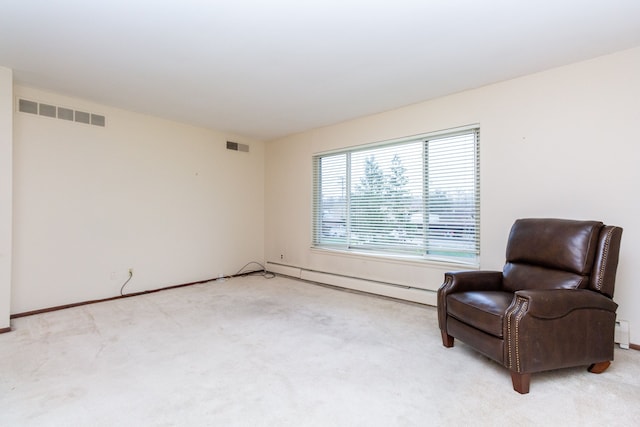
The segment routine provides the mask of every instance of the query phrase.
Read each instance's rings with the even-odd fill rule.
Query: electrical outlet
[[[130,276],[133,275],[134,270],[132,269],[134,268],[129,268],[128,273]]]
[[[280,260],[283,260],[284,259],[284,255],[282,253],[280,256]]]

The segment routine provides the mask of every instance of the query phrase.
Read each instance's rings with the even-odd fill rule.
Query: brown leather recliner
[[[446,273],[444,282],[438,291],[438,320],[444,347],[452,347],[455,337],[511,370],[513,388],[522,395],[529,392],[530,377],[532,373],[561,368],[589,365],[589,372],[599,373],[604,371],[613,359],[615,323],[617,304],[612,301],[622,232],[622,228],[595,221],[578,221],[558,219],[520,219],[515,222],[510,232],[503,271],[471,271]]]

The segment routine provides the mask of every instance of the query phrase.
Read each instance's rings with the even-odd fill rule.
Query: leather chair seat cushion
[[[487,333],[497,337],[503,338],[503,323],[506,312],[514,297],[514,293],[499,291],[468,291],[466,292],[454,293],[447,296],[447,310],[449,315],[464,323],[468,324]]]

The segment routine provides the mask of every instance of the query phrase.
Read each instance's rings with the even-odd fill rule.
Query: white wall
[[[12,136],[12,129],[13,83],[12,70],[0,66],[0,331],[10,327],[11,270],[12,258]]]
[[[502,269],[505,245],[510,226],[518,217],[557,217],[599,220],[624,227],[622,248],[615,299],[619,303],[618,318],[630,321],[631,342],[640,343],[640,274],[634,265],[640,251],[640,200],[637,196],[637,186],[640,181],[638,130],[640,117],[640,47],[615,54],[492,85],[396,110],[303,133],[267,143],[266,151],[266,257],[268,262],[427,289],[416,300],[435,303],[434,293],[442,282],[442,273],[458,267],[429,264],[378,260],[370,257],[330,255],[311,249],[312,154],[328,150],[477,123],[481,125],[481,269]],[[368,284],[356,281],[360,289],[387,294],[394,293],[373,282]]]
[[[117,295],[131,267],[135,275],[124,292],[135,292],[234,274],[248,261],[264,261],[264,146],[261,142],[91,103],[26,87],[15,86],[16,97],[102,114],[106,117],[106,128],[18,112],[14,112],[14,220],[12,314]],[[250,144],[250,153],[229,151],[225,148],[227,140]]]

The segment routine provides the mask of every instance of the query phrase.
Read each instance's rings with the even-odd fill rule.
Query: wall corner
[[[0,331],[10,330],[12,259],[12,223],[13,197],[12,193],[13,179],[13,86],[13,73],[11,69],[0,67]]]

